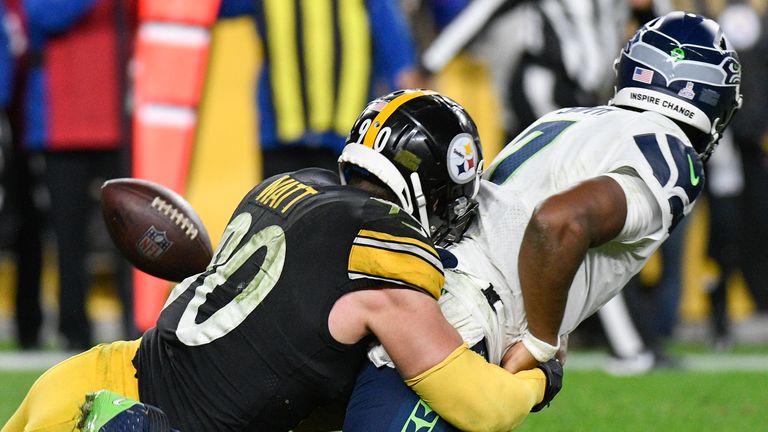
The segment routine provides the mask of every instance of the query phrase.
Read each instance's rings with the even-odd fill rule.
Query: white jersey
[[[702,164],[686,136],[674,122],[654,112],[637,112],[610,106],[589,108],[565,108],[546,115],[528,128],[502,150],[486,170],[479,194],[479,215],[461,242],[449,249],[458,259],[458,268],[490,282],[502,299],[505,318],[505,345],[518,340],[527,327],[518,275],[518,253],[524,231],[535,207],[546,198],[596,176],[607,175],[615,178],[627,196],[628,214],[624,229],[617,238],[588,252],[571,285],[560,334],[567,334],[621,290],[631,277],[639,272],[651,255],[663,242],[680,219],[691,211],[694,201],[703,188]]]
[[[610,106],[588,108],[565,108],[546,115],[528,128],[502,150],[486,171],[479,192],[479,214],[461,241],[449,249],[458,259],[458,272],[446,268],[446,281],[440,303],[443,313],[470,346],[485,338],[489,361],[499,363],[506,347],[521,338],[527,326],[517,267],[519,249],[525,229],[535,207],[546,198],[594,177],[606,175],[615,179],[625,192],[628,213],[624,228],[616,239],[590,250],[577,272],[570,288],[560,334],[568,334],[615,295],[638,272],[683,216],[689,213],[696,198],[703,188],[703,170],[701,162],[688,139],[674,122],[655,112],[637,112]],[[377,365],[394,365],[380,345],[369,351],[369,358]],[[488,282],[501,299],[501,304],[488,295]]]

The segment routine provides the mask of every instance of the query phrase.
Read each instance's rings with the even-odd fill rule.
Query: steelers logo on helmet
[[[465,184],[475,179],[478,166],[478,152],[473,137],[467,133],[462,133],[455,136],[448,147],[448,168],[449,174],[452,180],[459,184]]]
[[[350,173],[357,172],[352,167],[363,169],[383,183],[392,191],[402,209],[416,218],[429,232],[435,244],[447,245],[460,239],[476,212],[477,203],[474,198],[478,192],[483,163],[482,148],[475,124],[467,112],[456,102],[431,90],[409,89],[393,92],[368,104],[353,126],[339,160],[340,178],[343,184]]]

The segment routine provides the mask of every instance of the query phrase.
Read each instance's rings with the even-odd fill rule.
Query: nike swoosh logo
[[[690,179],[691,185],[695,187],[699,184],[700,180],[700,176],[699,176],[695,174],[694,165],[691,157],[690,154],[688,156],[687,154],[689,166]]]
[[[124,398],[119,398],[112,401],[112,404],[116,406],[120,406],[128,399]]]
[[[425,229],[421,228],[417,228],[417,227],[403,221],[401,221],[402,224],[407,227],[410,228],[425,237],[429,237]]]

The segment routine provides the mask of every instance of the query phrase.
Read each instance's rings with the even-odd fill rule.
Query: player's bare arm
[[[481,357],[467,348],[457,331],[445,320],[437,303],[429,296],[414,290],[394,288],[358,291],[348,294],[337,300],[329,316],[330,333],[339,341],[350,343],[370,332],[375,334],[385,348],[408,385],[440,415],[455,426],[463,430],[510,430],[520,423],[533,407],[547,403],[556,392],[552,393],[542,370],[536,369],[513,374],[487,362]],[[546,393],[547,401],[542,403]]]
[[[364,290],[351,293],[339,299],[332,309],[329,318],[329,328],[332,335],[339,341],[345,343],[354,343],[368,333],[375,334],[396,364],[401,375],[405,378],[411,378],[427,370],[444,359],[464,342],[459,334],[444,318],[437,302],[429,296],[414,290],[394,288],[390,289]]]
[[[575,274],[590,247],[598,246],[616,237],[620,232],[626,219],[627,207],[625,195],[617,182],[609,177],[601,176],[586,181],[569,190],[546,199],[537,208],[527,226],[522,243],[519,258],[519,273],[529,331],[535,338],[553,345],[557,345],[559,328],[563,317],[569,289]]]

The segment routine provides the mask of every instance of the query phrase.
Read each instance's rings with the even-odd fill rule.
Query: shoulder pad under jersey
[[[372,198],[367,201],[363,210],[363,221],[361,227],[354,240],[350,251],[348,271],[351,279],[372,278],[417,288],[438,299],[444,280],[443,268],[438,255],[427,233],[415,219],[395,204],[387,201]]]

